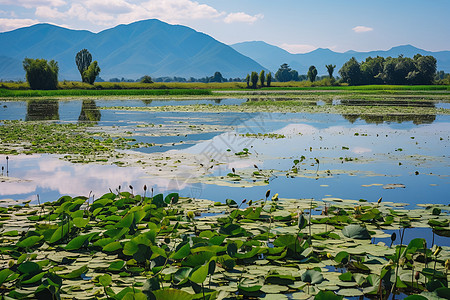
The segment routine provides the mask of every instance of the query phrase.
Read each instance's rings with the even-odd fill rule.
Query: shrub
[[[44,59],[35,59],[25,58],[23,62],[23,67],[26,72],[26,79],[29,84],[31,89],[46,90],[57,89],[58,83],[58,75],[59,69],[58,65],[56,61],[52,60],[48,62]]]

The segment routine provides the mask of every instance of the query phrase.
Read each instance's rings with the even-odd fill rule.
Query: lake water
[[[267,188],[285,198],[313,198],[317,200],[334,198],[375,201],[381,197],[386,201],[412,204],[427,203],[450,204],[449,152],[450,140],[450,115],[406,116],[393,118],[346,115],[296,113],[247,113],[126,111],[103,109],[97,107],[125,106],[142,107],[148,106],[202,104],[218,105],[243,103],[247,99],[199,100],[155,100],[151,101],[131,100],[48,101],[44,106],[35,101],[0,101],[0,120],[56,120],[60,122],[77,122],[87,117],[86,110],[93,111],[96,123],[91,130],[120,133],[127,132],[138,142],[155,143],[154,147],[136,149],[135,153],[141,157],[163,153],[169,157],[186,154],[191,158],[191,164],[201,164],[207,169],[213,158],[216,164],[198,179],[191,168],[182,165],[160,175],[155,170],[136,165],[125,167],[101,164],[72,164],[55,155],[27,155],[9,156],[7,176],[16,180],[9,182],[0,182],[0,199],[31,200],[35,203],[39,193],[41,201],[55,200],[62,195],[87,195],[91,192],[98,196],[121,186],[123,190],[130,185],[140,192],[144,184],[154,188],[154,193],[180,191],[180,195],[224,202],[228,197],[235,200],[263,198]],[[242,176],[241,182],[220,183],[220,178],[233,171]],[[251,175],[257,166],[266,177],[267,183]],[[297,173],[292,173],[293,162],[302,158]],[[6,155],[0,155],[0,165],[6,169]],[[244,136],[271,134],[277,138]],[[248,149],[249,155],[237,156],[244,148]]]

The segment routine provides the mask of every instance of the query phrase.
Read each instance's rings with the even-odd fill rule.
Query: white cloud
[[[133,5],[129,4],[127,1],[123,0],[91,0],[85,2],[85,6],[89,9],[95,12],[99,12],[107,14],[123,14],[128,13],[133,11]]]
[[[0,0],[0,4],[5,5],[10,5],[19,6],[27,8],[33,8],[41,6],[61,6],[66,4],[66,1],[62,0]]]
[[[243,12],[238,12],[236,13],[230,13],[225,17],[224,22],[227,23],[236,23],[234,22],[248,23],[252,24],[258,20],[264,18],[264,15],[260,14],[254,15],[254,16],[247,14]]]
[[[36,10],[35,14],[37,17],[53,19],[64,19],[66,15],[66,14],[59,12],[57,9],[46,6],[39,6],[41,7],[37,7]]]
[[[312,51],[318,48],[318,47],[312,45],[304,44],[291,44],[283,43],[280,47],[291,53],[295,54],[300,53],[307,53]]]
[[[0,32],[3,32],[13,30],[18,28],[30,26],[41,22],[37,21],[39,20],[27,19],[16,19],[4,18],[0,18]]]
[[[373,31],[373,28],[364,26],[357,26],[351,29],[353,30],[353,31],[357,33],[361,33]]]

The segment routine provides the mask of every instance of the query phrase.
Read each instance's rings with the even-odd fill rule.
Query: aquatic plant
[[[1,248],[0,293],[10,298],[76,298],[88,296],[115,299],[155,299],[214,299],[234,296],[267,297],[282,294],[294,296],[299,293],[317,299],[339,299],[343,296],[355,295],[385,298],[390,293],[421,294],[427,298],[448,294],[447,281],[449,251],[447,247],[428,249],[422,239],[413,239],[407,246],[399,244],[394,248],[371,243],[371,238],[385,235],[382,230],[406,225],[427,226],[427,222],[436,218],[431,209],[404,210],[381,203],[361,203],[356,214],[353,203],[329,203],[324,215],[312,215],[312,208],[322,204],[313,200],[284,199],[268,190],[262,199],[237,202],[229,198],[225,204],[180,197],[176,194],[146,196],[146,185],[141,196],[130,187],[131,193],[120,189],[97,198],[64,196],[53,202],[0,207],[1,221]],[[444,206],[433,206],[442,210],[438,218],[448,220],[448,209]],[[309,221],[299,212],[309,209]],[[206,211],[211,217],[201,217]],[[309,225],[308,233],[301,233]]]

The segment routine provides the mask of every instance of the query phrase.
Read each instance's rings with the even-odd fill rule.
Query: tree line
[[[383,84],[403,85],[432,84],[436,76],[437,62],[433,56],[423,56],[417,53],[413,58],[409,58],[402,55],[396,58],[390,57],[385,58],[378,56],[374,58],[369,57],[364,61],[360,63],[353,57],[343,65],[339,72],[342,78],[342,81],[352,85]]]
[[[432,56],[424,56],[417,54],[412,58],[402,56],[394,57],[369,57],[360,63],[353,57],[345,63],[339,71],[341,77],[337,83],[333,75],[336,65],[325,65],[328,75],[320,77],[315,66],[310,66],[306,75],[299,75],[297,71],[290,68],[288,64],[282,64],[273,77],[271,72],[266,74],[263,69],[259,74],[254,71],[247,75],[245,79],[237,78],[224,78],[220,72],[216,72],[213,76],[196,79],[192,77],[187,80],[182,77],[161,77],[153,80],[150,76],[146,75],[137,80],[142,83],[169,82],[246,82],[247,88],[270,87],[272,81],[284,82],[308,80],[312,82],[329,77],[331,84],[345,83],[353,85],[387,84],[400,85],[433,84],[435,80],[443,80],[447,74],[443,72],[436,73],[437,60]],[[32,89],[56,89],[58,84],[58,74],[59,70],[58,63],[53,60],[24,58],[23,67],[26,72],[26,79]],[[92,61],[92,56],[87,49],[83,49],[75,55],[75,62],[80,73],[82,82],[92,84],[99,78],[100,68],[97,61]],[[136,82],[132,80],[113,78],[110,82],[129,81]]]

